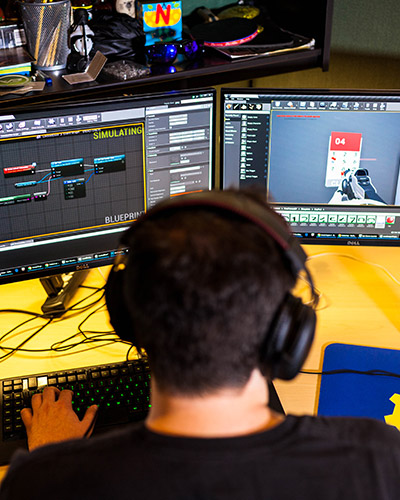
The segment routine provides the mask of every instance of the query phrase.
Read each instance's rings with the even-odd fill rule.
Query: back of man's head
[[[272,320],[284,297],[293,286],[295,280],[285,261],[282,250],[267,233],[245,218],[210,207],[189,207],[152,216],[139,223],[128,236],[129,258],[124,277],[124,299],[132,321],[132,332],[138,346],[143,347],[147,353],[153,374],[160,389],[181,394],[203,394],[227,387],[241,387],[247,382],[252,371],[259,366],[260,349]],[[235,196],[254,197],[249,194],[239,193]],[[265,203],[255,196],[256,203]]]

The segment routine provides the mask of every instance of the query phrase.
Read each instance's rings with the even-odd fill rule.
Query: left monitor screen
[[[214,170],[215,92],[212,88],[195,91],[110,99],[82,104],[78,103],[46,108],[37,106],[22,110],[10,110],[0,118],[0,283],[46,276],[110,264],[118,251],[119,234],[143,212],[162,199],[190,192],[212,189]]]

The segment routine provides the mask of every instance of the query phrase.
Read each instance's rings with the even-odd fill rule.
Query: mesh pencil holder
[[[56,70],[66,68],[67,58],[70,50],[68,45],[69,37],[69,31],[71,19],[71,5],[70,0],[60,0],[62,1],[42,2],[37,2],[33,3],[20,1],[18,2],[27,42],[27,48],[35,60],[34,65],[36,69],[51,70]]]

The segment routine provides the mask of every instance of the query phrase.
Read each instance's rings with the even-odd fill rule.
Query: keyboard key
[[[43,387],[48,385],[48,377],[46,376],[39,376],[41,377],[37,377],[37,386],[39,387]]]
[[[32,377],[28,378],[28,388],[31,389],[36,388],[37,386],[37,381],[36,377]]]

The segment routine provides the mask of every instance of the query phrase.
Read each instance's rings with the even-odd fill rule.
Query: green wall
[[[214,8],[218,8],[231,3],[235,3],[234,0],[214,0],[210,1],[204,0],[205,1],[187,0],[182,0],[183,11],[183,15],[187,15],[191,13],[196,7],[203,6],[207,7],[212,10]]]
[[[332,43],[332,50],[337,51],[355,53],[362,55],[382,55],[388,57],[400,57],[400,38],[399,33],[400,11],[400,0],[334,0],[334,9]]]
[[[257,79],[252,82],[253,87],[300,88],[337,88],[392,89],[400,89],[400,62],[399,58],[386,57],[380,56],[366,56],[344,52],[338,52],[334,51],[331,55],[331,59],[329,71],[324,72],[319,68],[288,73]]]
[[[328,72],[323,72],[319,69],[301,71],[258,79],[252,83],[257,87],[284,87],[337,88],[400,89],[400,38],[398,25],[400,20],[400,0],[335,0],[332,31],[330,68]]]

